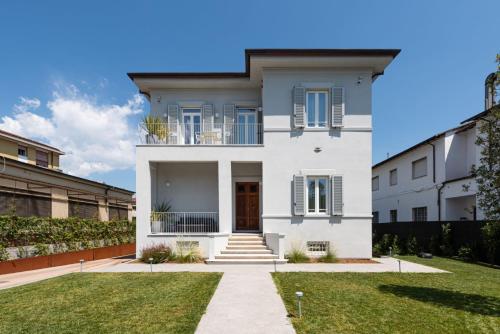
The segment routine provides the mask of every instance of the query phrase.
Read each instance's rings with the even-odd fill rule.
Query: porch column
[[[218,161],[218,188],[219,222],[219,232],[224,233],[232,233],[232,186],[231,182],[232,178],[231,171],[231,161]]]

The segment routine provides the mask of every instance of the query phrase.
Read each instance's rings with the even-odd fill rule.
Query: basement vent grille
[[[315,255],[319,256],[324,255],[326,254],[328,249],[329,249],[329,242],[327,241],[308,241],[307,244],[307,250],[310,255]]]

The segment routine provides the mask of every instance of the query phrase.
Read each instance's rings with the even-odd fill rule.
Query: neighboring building
[[[133,192],[63,173],[59,168],[59,159],[64,153],[58,149],[36,141],[25,138],[0,130],[0,215],[9,214],[15,214],[21,216],[36,216],[60,218],[71,216],[86,218],[97,218],[101,220],[118,219],[132,219],[132,198]]]
[[[401,221],[440,221],[479,220],[484,219],[484,215],[477,203],[476,193],[477,185],[474,177],[471,173],[472,167],[480,165],[481,149],[475,143],[478,133],[478,125],[488,110],[464,121],[460,125],[429,138],[402,152],[374,165],[372,171],[373,221],[381,223]]]
[[[161,118],[160,123],[143,125],[143,144],[137,146],[137,252],[149,244],[160,242],[182,245],[186,242],[195,242],[212,262],[236,260],[279,259],[293,247],[299,247],[313,255],[323,254],[328,247],[334,247],[339,257],[347,258],[371,258],[371,201],[370,180],[372,124],[371,107],[373,81],[382,73],[400,50],[302,50],[246,49],[246,71],[242,73],[128,73],[130,77],[151,103],[151,114]],[[169,212],[163,213],[154,212],[155,207],[165,202],[171,205]],[[262,233],[265,238],[264,245],[258,236],[241,236],[238,232]]]

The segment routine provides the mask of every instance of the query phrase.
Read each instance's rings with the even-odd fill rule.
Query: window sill
[[[303,216],[306,218],[328,218],[333,217],[330,214],[326,213],[308,213]]]

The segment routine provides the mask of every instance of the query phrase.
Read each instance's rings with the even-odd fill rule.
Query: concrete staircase
[[[220,255],[216,255],[214,260],[206,260],[206,264],[282,264],[288,262],[285,260],[279,260],[278,255],[274,255],[270,249],[268,249],[264,239],[260,234],[234,234],[229,237],[228,244],[225,250],[222,250]]]

